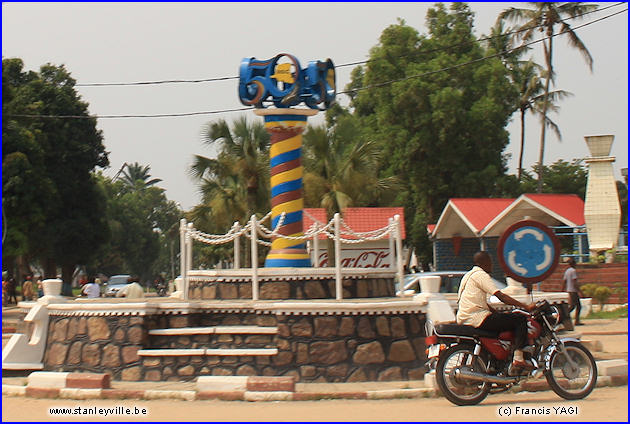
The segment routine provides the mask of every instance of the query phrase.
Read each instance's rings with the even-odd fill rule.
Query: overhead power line
[[[479,58],[474,60],[428,72],[408,76],[397,79],[391,80],[362,87],[359,87],[344,91],[339,92],[336,94],[346,94],[392,84],[396,82],[399,82],[431,75],[436,73],[448,71],[494,58],[504,55],[534,44],[539,43],[551,38],[559,36],[564,34],[587,26],[611,17],[627,11],[629,9],[624,9],[593,21],[577,26],[568,30],[562,31],[543,38],[526,43],[517,47]]]
[[[198,79],[176,79],[149,81],[127,82],[97,83],[78,83],[74,85],[77,87],[100,87],[158,85],[171,84],[191,84],[226,81],[239,79],[239,76],[226,76],[224,77],[217,77]],[[543,26],[544,25],[536,25],[530,27],[522,28],[502,34],[494,36],[483,37],[475,40],[471,40],[447,46],[416,52],[413,54],[428,54],[451,49],[476,42],[486,41],[523,32]],[[340,68],[359,65],[387,59],[379,58],[358,61],[350,62],[336,65],[336,68]],[[601,8],[570,17],[569,19],[576,19],[592,13],[604,11],[604,10],[624,4],[626,2],[621,2]]]
[[[432,49],[422,50],[412,54],[428,54],[447,50],[458,47],[469,45],[475,42],[481,42],[503,37],[509,36],[545,26],[543,24],[527,27],[526,27],[497,35],[479,38],[474,40],[470,40],[459,43]],[[388,59],[384,58],[375,58],[359,61],[351,62],[339,65],[336,65],[336,68],[359,65]],[[604,10],[624,4],[626,2],[620,2],[613,5],[576,15],[569,18],[570,19],[576,19],[592,13],[604,11]],[[517,50],[524,47],[520,46],[512,50]],[[403,55],[402,57],[406,57],[410,55]]]
[[[382,82],[339,92],[336,94],[347,94],[388,85],[398,82],[422,77],[459,68],[494,58],[499,57],[503,55],[546,40],[596,23],[628,11],[627,8],[608,15],[561,32],[526,43],[517,47],[459,64],[424,73],[411,75],[397,79]],[[243,108],[223,109],[219,110],[181,113],[158,114],[114,115],[47,115],[25,114],[7,114],[6,117],[21,118],[82,119],[111,119],[134,118],[152,118],[181,117],[216,114],[243,111],[253,109],[253,107],[241,107]]]

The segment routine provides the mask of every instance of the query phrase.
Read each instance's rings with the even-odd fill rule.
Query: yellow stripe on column
[[[299,244],[305,243],[305,240],[298,240],[286,239],[281,237],[277,237],[276,239],[272,241],[272,249],[281,249],[290,248]],[[297,233],[289,235],[293,237],[303,236],[302,232]]]
[[[295,128],[301,128],[306,127],[306,121],[286,121],[282,120],[284,121],[274,121],[266,122],[265,124],[265,128],[273,129],[274,128],[280,128],[284,129]]]
[[[279,204],[272,208],[272,219],[278,216],[283,212],[288,213],[299,211],[303,209],[303,203],[304,203],[302,198],[291,201]]]
[[[274,157],[280,154],[300,148],[302,145],[302,138],[301,134],[276,143],[273,143],[270,148],[270,157]]]
[[[303,176],[303,169],[302,165],[284,172],[279,173],[275,175],[271,176],[270,183],[272,187],[285,182],[301,179]]]
[[[279,254],[275,254],[271,253],[267,255],[266,259],[286,259],[290,260],[297,259],[310,259],[310,257],[308,253],[300,254],[285,254],[287,253]]]

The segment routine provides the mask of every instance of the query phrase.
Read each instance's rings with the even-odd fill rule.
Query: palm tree
[[[220,233],[228,230],[235,220],[243,224],[255,213],[266,213],[269,209],[269,144],[270,138],[262,123],[248,124],[246,117],[236,119],[231,129],[224,119],[207,125],[203,131],[204,142],[209,145],[218,144],[219,152],[216,159],[196,155],[189,171],[192,177],[199,182],[199,190],[202,196],[202,203],[194,208],[189,215],[196,222],[198,227],[211,232]],[[245,263],[249,262],[249,249],[244,249]]]
[[[549,107],[550,83],[554,79],[553,62],[553,37],[560,33],[567,34],[570,45],[578,50],[584,58],[591,71],[593,60],[587,48],[565,19],[572,18],[580,18],[583,14],[596,10],[597,5],[580,2],[528,2],[534,8],[530,9],[510,8],[505,10],[499,15],[499,19],[509,20],[523,23],[519,29],[524,30],[516,35],[523,42],[531,41],[535,36],[536,32],[544,32],[547,38],[542,42],[546,68],[544,92],[542,103],[541,118],[541,131],[538,170],[538,181],[537,192],[542,193],[543,177],[543,166],[547,120],[547,114]],[[556,34],[556,26],[561,30]]]
[[[559,127],[550,119],[548,114],[543,114],[543,109],[545,94],[541,74],[542,68],[531,60],[524,62],[519,62],[514,68],[510,70],[513,82],[516,84],[519,94],[517,106],[520,113],[521,132],[520,135],[520,147],[518,167],[518,180],[521,180],[523,169],[523,161],[525,137],[525,117],[527,112],[530,111],[538,115],[545,121],[545,125],[553,130],[560,141],[562,139]],[[548,93],[547,108],[557,112],[558,109],[556,102],[572,95],[572,93],[562,90],[555,90]]]
[[[268,210],[269,194],[268,184],[269,174],[269,144],[270,138],[262,123],[248,124],[246,117],[241,117],[234,122],[232,130],[224,120],[208,124],[203,133],[204,142],[211,145],[217,143],[219,144],[219,158],[223,157],[223,167],[232,166],[231,176],[236,179],[232,182],[245,188],[247,218],[255,212]],[[191,169],[192,176],[199,180],[205,178],[209,181],[221,182],[207,176],[218,177],[218,161],[197,155]],[[231,174],[221,170],[223,176]]]
[[[133,164],[129,164],[125,163],[121,169],[123,183],[131,190],[144,189],[154,185],[162,181],[161,179],[157,178],[151,179],[150,170],[150,165],[143,166],[136,162]]]
[[[328,129],[325,125],[310,127],[303,137],[303,156],[305,169],[304,178],[305,202],[307,207],[320,207],[325,208],[328,220],[347,207],[373,205],[379,201],[379,197],[396,187],[397,179],[392,177],[388,178],[378,178],[378,167],[380,151],[377,143],[356,137],[360,132],[356,119],[350,116],[337,118],[337,123]],[[334,245],[329,239],[328,248],[329,265],[332,266]]]
[[[192,176],[199,175],[199,191],[202,197],[201,204],[194,207],[190,214],[191,218],[196,222],[198,227],[211,232],[221,232],[227,230],[235,220],[243,222],[248,219],[247,193],[245,186],[241,183],[239,174],[235,171],[235,159],[226,155],[221,155],[216,160],[197,156],[197,160],[191,169]],[[196,174],[202,167],[206,170],[201,174]]]

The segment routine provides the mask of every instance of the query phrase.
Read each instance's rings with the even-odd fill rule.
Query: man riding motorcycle
[[[524,304],[499,290],[493,282],[490,273],[492,269],[492,259],[486,251],[478,251],[473,258],[474,266],[462,279],[458,294],[458,302],[457,323],[461,325],[469,325],[480,329],[497,332],[508,331],[514,331],[514,352],[513,367],[528,370],[535,368],[533,364],[525,360],[522,349],[526,346],[527,338],[527,318],[524,314],[509,312],[498,312],[488,305],[487,300],[489,296],[494,295],[503,303],[531,311],[535,309],[535,304]]]

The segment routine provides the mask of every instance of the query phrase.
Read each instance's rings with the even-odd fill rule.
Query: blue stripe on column
[[[284,115],[268,115],[264,116],[265,123],[266,122],[290,121],[307,121],[307,116],[305,115],[295,115],[288,114]]]
[[[285,259],[266,259],[265,263],[265,267],[310,267],[311,265],[310,259],[301,259],[297,260]]]
[[[297,159],[297,158],[301,157],[301,149],[295,149],[278,155],[270,159],[270,167],[273,168],[273,167],[286,162]]]
[[[288,181],[277,185],[271,188],[271,196],[274,197],[280,194],[300,189],[302,188],[302,179],[298,179],[296,180]]]
[[[285,225],[301,221],[302,219],[302,210],[294,212],[288,213],[287,213],[283,222],[283,225]],[[281,215],[279,215],[272,219],[272,229],[275,229],[280,219]]]

